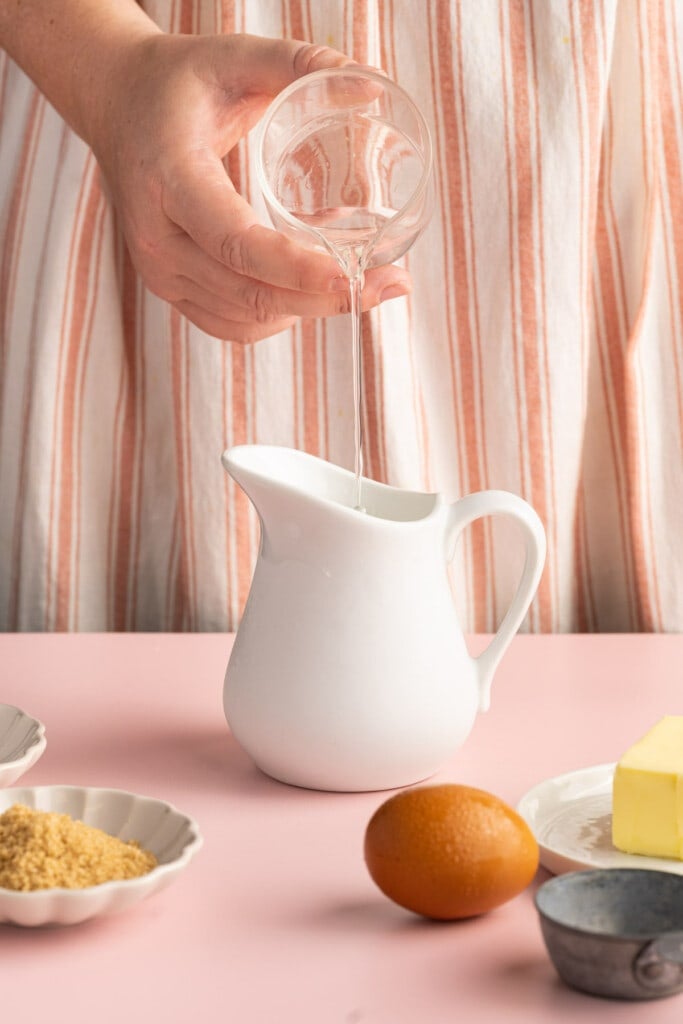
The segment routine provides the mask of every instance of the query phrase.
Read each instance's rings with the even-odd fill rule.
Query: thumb
[[[327,68],[344,66],[356,63],[349,56],[327,46],[290,39],[284,40],[244,34],[222,38],[232,52],[217,62],[217,76],[222,87],[240,90],[245,93],[259,93],[274,96],[296,79],[311,72]]]

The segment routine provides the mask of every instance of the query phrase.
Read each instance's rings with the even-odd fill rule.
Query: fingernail
[[[405,282],[400,282],[388,286],[383,289],[380,294],[379,299],[380,302],[390,299],[403,296],[408,294],[410,290],[409,286]]]
[[[329,287],[330,291],[337,292],[343,291],[348,292],[349,288],[349,279],[345,276],[340,276],[332,279]]]

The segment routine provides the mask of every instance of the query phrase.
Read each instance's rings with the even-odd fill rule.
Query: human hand
[[[210,335],[239,342],[251,342],[275,334],[303,317],[325,317],[349,311],[348,283],[333,257],[307,250],[261,224],[252,208],[236,191],[221,161],[260,117],[275,94],[296,78],[313,70],[350,63],[347,57],[329,48],[293,41],[270,40],[248,35],[206,36],[175,36],[156,33],[133,46],[108,79],[109,98],[91,121],[88,138],[102,169],[134,263],[146,285]],[[398,267],[386,266],[366,272],[362,308],[370,308],[386,298],[410,291],[410,277]]]

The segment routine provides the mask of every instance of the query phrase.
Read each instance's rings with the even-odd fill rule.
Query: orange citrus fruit
[[[537,842],[524,820],[509,806],[488,791],[455,784],[444,784],[410,789],[392,796],[377,809],[366,829],[364,849],[366,863],[372,878],[385,895],[407,909],[431,918],[449,920],[479,915],[507,901],[522,891],[532,880],[537,870],[539,855]]]

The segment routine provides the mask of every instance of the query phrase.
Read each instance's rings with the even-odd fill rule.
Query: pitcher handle
[[[468,495],[451,505],[450,510],[447,557],[449,561],[453,556],[458,537],[463,530],[476,520],[488,515],[506,515],[517,521],[522,528],[526,546],[525,562],[518,588],[497,632],[483,653],[473,659],[477,668],[479,688],[479,711],[487,711],[490,703],[490,692],[493,675],[502,657],[519,627],[537,590],[544,564],[546,552],[546,538],[543,525],[538,515],[528,503],[513,493],[499,490],[488,490]]]

